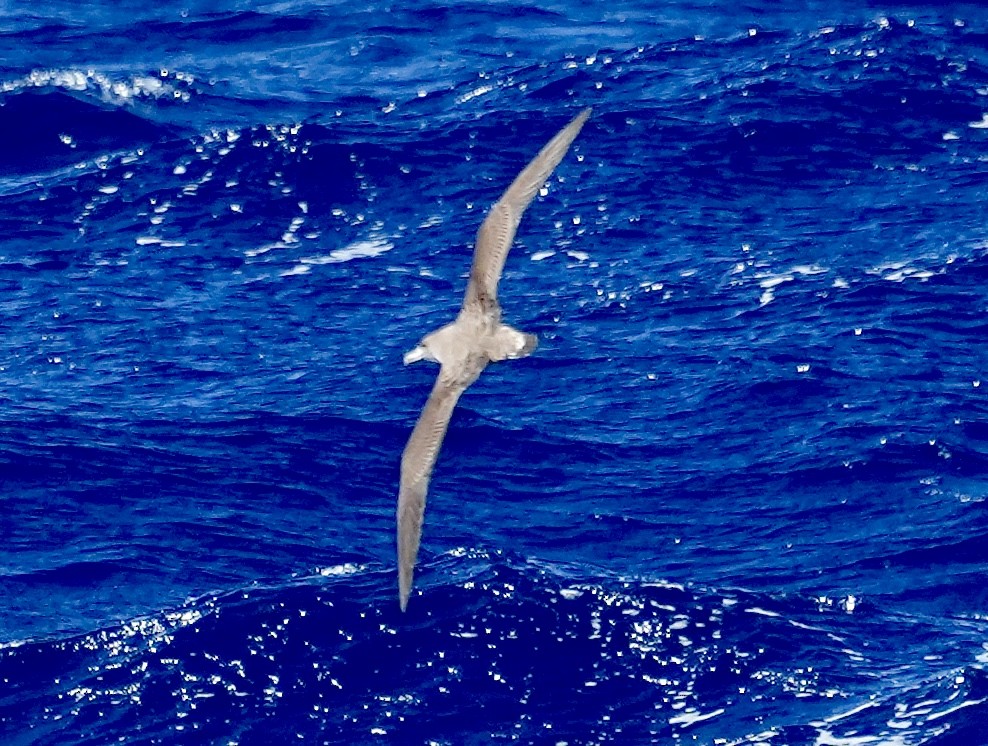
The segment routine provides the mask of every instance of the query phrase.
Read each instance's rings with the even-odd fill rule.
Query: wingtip
[[[593,110],[592,107],[586,107],[579,112],[559,134],[568,133],[567,140],[571,142],[578,134],[591,115]]]
[[[583,125],[592,114],[593,110],[592,107],[586,107],[579,112],[573,119],[570,126],[576,125],[578,128],[582,128]]]
[[[402,612],[406,611],[410,595],[411,587],[411,581],[410,577],[407,578],[403,572],[399,577],[399,605]]]
[[[402,612],[406,611],[413,583],[414,569],[414,564],[403,560],[400,557],[398,572],[398,591],[400,608]]]

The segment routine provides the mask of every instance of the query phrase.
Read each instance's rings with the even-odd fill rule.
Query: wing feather
[[[406,608],[412,584],[414,568],[420,543],[428,484],[453,411],[458,400],[466,387],[445,378],[441,370],[431,393],[405,448],[402,456],[397,518],[397,547],[399,571],[399,598],[402,611]]]
[[[479,305],[486,310],[496,305],[497,287],[510,248],[523,213],[564,156],[590,114],[592,109],[586,108],[549,141],[521,172],[491,209],[478,232],[470,278],[462,307]]]

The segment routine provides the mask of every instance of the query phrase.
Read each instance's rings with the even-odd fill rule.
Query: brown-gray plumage
[[[427,402],[402,454],[397,517],[397,546],[399,573],[399,597],[401,609],[405,611],[412,584],[413,572],[420,542],[428,483],[454,408],[461,395],[479,376],[489,362],[526,357],[536,348],[537,338],[501,323],[501,313],[497,298],[497,286],[510,248],[523,213],[565,154],[592,111],[586,108],[555,136],[521,172],[491,209],[478,231],[470,277],[461,309],[455,321],[424,337],[418,346],[404,356],[405,365],[424,359],[440,363],[440,371]]]

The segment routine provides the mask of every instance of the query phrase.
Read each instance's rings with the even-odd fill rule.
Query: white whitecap
[[[334,250],[325,256],[302,258],[302,263],[309,265],[318,265],[343,262],[363,258],[368,258],[380,255],[394,248],[392,243],[382,238],[373,238],[353,242],[342,248]]]
[[[765,278],[759,282],[759,286],[765,289],[771,289],[786,282],[794,280],[794,275],[784,274],[782,275],[778,275]]]
[[[245,250],[245,256],[252,258],[268,252],[274,249],[288,248],[285,244],[280,242],[274,242],[272,243],[266,244],[256,248]]]
[[[471,100],[472,99],[481,96],[494,90],[494,85],[482,85],[462,95],[456,99],[457,103],[461,104]]]
[[[694,708],[689,708],[682,714],[671,717],[668,721],[670,725],[690,725],[712,719],[724,713],[725,709],[717,709],[707,713],[702,713]]]
[[[969,123],[969,128],[980,129],[988,129],[988,113],[982,114],[982,119],[978,122]]]
[[[779,613],[768,610],[763,609],[759,607],[750,607],[745,609],[745,612],[769,617],[778,617],[782,616]]]
[[[319,567],[315,568],[316,574],[323,576],[332,576],[351,575],[361,572],[364,568],[364,566],[351,563],[346,563],[327,567]]]
[[[298,264],[291,268],[280,273],[280,277],[284,277],[300,275],[308,273],[312,268],[303,264]]]

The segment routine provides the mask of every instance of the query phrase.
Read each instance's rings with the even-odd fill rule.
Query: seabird
[[[477,379],[488,363],[528,356],[536,349],[537,337],[517,330],[501,322],[501,311],[496,294],[505,261],[523,213],[565,154],[591,113],[589,108],[584,110],[551,139],[515,179],[489,212],[478,231],[470,275],[461,309],[455,321],[425,336],[415,348],[403,356],[405,365],[424,359],[439,363],[441,367],[430,395],[402,454],[397,512],[397,543],[399,599],[402,612],[407,607],[420,540],[429,480],[456,403],[465,390]]]

